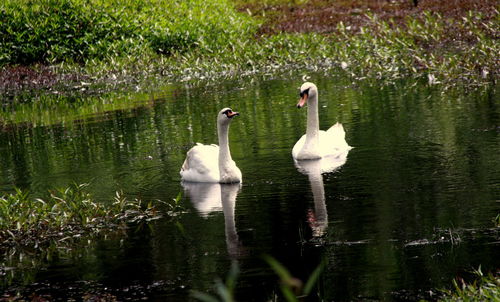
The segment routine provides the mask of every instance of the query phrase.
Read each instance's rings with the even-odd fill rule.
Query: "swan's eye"
[[[225,110],[222,114],[226,114],[224,115],[228,116],[228,114],[232,113],[232,110],[228,109],[229,110]]]
[[[309,93],[309,88],[305,90],[301,92],[300,91],[300,96],[301,98],[305,96],[303,95],[308,95]]]

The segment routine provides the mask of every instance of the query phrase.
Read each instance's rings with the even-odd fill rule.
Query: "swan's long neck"
[[[319,126],[318,103],[318,96],[317,91],[313,96],[309,97],[307,107],[307,121],[306,138],[305,145],[310,149],[316,149],[319,143]]]
[[[233,160],[232,159],[230,152],[228,140],[228,134],[229,124],[218,124],[218,129],[219,151],[219,168],[224,167]]]

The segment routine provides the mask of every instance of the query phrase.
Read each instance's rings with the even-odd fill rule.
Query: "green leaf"
[[[277,260],[270,256],[266,255],[263,256],[264,259],[271,267],[280,278],[282,281],[287,282],[287,281],[292,279],[292,277],[288,270],[280,263]]]
[[[192,297],[201,301],[208,302],[221,302],[214,297],[208,294],[198,291],[191,291],[191,295]]]
[[[309,295],[310,294],[312,289],[317,282],[323,270],[326,265],[326,261],[322,261],[313,272],[308,279],[305,285],[304,289],[304,293],[305,295]]]

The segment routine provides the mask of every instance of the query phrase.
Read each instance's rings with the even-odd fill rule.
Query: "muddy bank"
[[[259,34],[272,35],[280,32],[297,33],[335,33],[338,24],[342,22],[347,26],[351,27],[354,33],[361,27],[371,26],[366,14],[374,15],[385,21],[392,19],[397,24],[403,24],[406,17],[420,18],[425,11],[440,14],[443,18],[459,19],[467,15],[467,11],[473,11],[477,16],[486,21],[493,19],[497,14],[498,1],[492,0],[477,1],[473,0],[455,0],[449,1],[431,0],[380,0],[376,1],[364,0],[343,1],[311,0],[303,4],[291,4],[287,3],[268,5],[261,2],[250,4],[241,5],[239,10],[249,12],[264,19],[264,23],[260,29]],[[459,28],[455,28],[456,32],[460,32]],[[418,2],[416,7],[413,2]]]
[[[7,96],[13,96],[22,92],[28,92],[36,90],[41,90],[51,92],[55,94],[59,93],[59,89],[65,89],[76,86],[82,82],[89,81],[89,76],[76,73],[63,73],[57,72],[55,68],[49,66],[39,65],[34,66],[9,66],[5,67],[0,70],[0,94]]]

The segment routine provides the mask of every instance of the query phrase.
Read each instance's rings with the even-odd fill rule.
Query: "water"
[[[464,95],[446,93],[425,85],[404,82],[382,88],[372,83],[353,84],[342,78],[314,75],[309,79],[319,87],[320,129],[326,129],[339,120],[345,126],[347,142],[353,147],[341,168],[327,174],[299,171],[291,157],[291,147],[305,131],[305,111],[295,107],[302,78],[226,82],[206,87],[165,86],[123,108],[96,113],[88,112],[66,116],[55,115],[34,125],[23,123],[6,125],[0,133],[0,189],[6,193],[19,186],[40,197],[50,188],[63,187],[73,182],[89,182],[92,194],[103,202],[110,201],[116,190],[123,190],[128,197],[146,200],[170,200],[182,191],[187,213],[173,219],[165,218],[138,230],[131,230],[125,235],[102,239],[72,254],[39,260],[29,273],[17,275],[3,290],[45,293],[64,300],[73,294],[85,290],[132,300],[144,297],[159,301],[186,301],[192,289],[211,293],[215,279],[225,278],[233,260],[238,264],[240,271],[236,296],[241,301],[268,301],[279,292],[279,281],[261,255],[272,255],[300,279],[305,280],[321,262],[327,261],[314,295],[328,301],[371,300],[417,300],[421,297],[431,298],[429,291],[451,285],[451,280],[481,266],[484,271],[499,269],[499,236],[492,220],[498,213],[500,173],[499,98],[494,90]],[[244,182],[241,186],[199,185],[181,185],[179,171],[187,150],[196,142],[217,143],[215,117],[220,109],[229,106],[242,114],[233,121],[230,130],[231,154],[243,173]],[[24,272],[22,265],[13,271]]]

